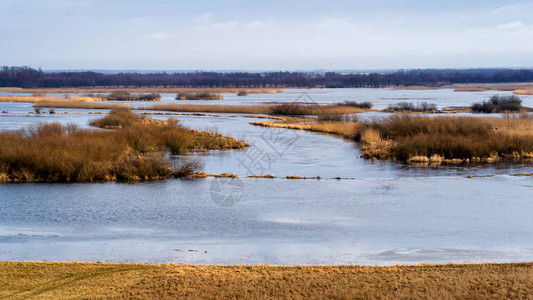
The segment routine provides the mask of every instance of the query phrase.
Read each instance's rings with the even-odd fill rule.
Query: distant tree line
[[[107,74],[92,72],[58,72],[50,73],[29,67],[5,67],[0,67],[0,87],[46,88],[65,87],[109,86],[146,87],[186,87],[219,88],[225,87],[233,88],[272,87],[314,87],[318,86],[333,87],[359,87],[408,86],[416,85],[429,86],[436,86],[444,84],[465,83],[489,83],[528,82],[533,81],[533,69],[483,69],[461,70],[418,70],[398,71],[386,73],[362,73],[350,74],[334,72],[319,73],[315,72],[216,72],[154,73],[129,73]]]

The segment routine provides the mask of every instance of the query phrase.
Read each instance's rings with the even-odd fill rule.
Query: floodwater
[[[241,151],[214,151],[192,154],[203,162],[204,170],[210,173],[235,172],[240,179],[221,179],[169,180],[148,183],[64,184],[0,184],[0,260],[87,261],[220,264],[358,264],[381,265],[423,263],[533,261],[533,178],[509,175],[533,172],[532,164],[513,164],[437,166],[414,166],[401,163],[363,160],[356,143],[328,135],[299,131],[254,127],[247,123],[257,119],[225,115],[221,117],[173,116],[191,128],[208,129],[245,140],[253,146]],[[0,103],[0,109],[9,113],[0,115],[0,130],[18,129],[39,122],[75,123],[86,128],[90,119],[101,117],[79,109],[55,109],[59,114],[29,114],[31,103]],[[321,180],[255,179],[244,177],[250,174],[321,176]],[[420,98],[431,98],[434,91],[402,91],[420,93]],[[382,98],[392,98],[398,90],[382,90]],[[288,93],[253,95],[259,97],[287,97]],[[452,106],[469,104],[455,104],[454,99],[442,105]],[[338,88],[331,93],[346,93]],[[353,96],[350,100],[366,101]],[[471,175],[490,176],[466,178]]]
[[[291,102],[298,102],[324,104],[329,104],[338,103],[347,100],[361,102],[368,101],[373,103],[375,109],[386,109],[388,105],[400,102],[406,102],[419,103],[426,102],[436,104],[439,109],[448,107],[463,106],[469,106],[474,103],[488,100],[492,95],[512,95],[512,92],[508,91],[457,92],[452,89],[414,90],[408,90],[388,88],[347,88],[345,89],[285,89],[283,93],[273,94],[251,94],[244,97],[233,94],[226,93],[222,94],[225,100],[175,100],[176,94],[162,93],[163,100],[156,103],[167,104],[205,104],[214,105],[218,104],[231,105],[252,105]],[[519,96],[523,101],[523,105],[529,107],[533,107],[533,95]],[[125,103],[135,106],[139,102],[134,101]],[[125,104],[122,100],[120,103]]]

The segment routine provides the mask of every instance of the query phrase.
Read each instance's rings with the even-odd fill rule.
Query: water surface
[[[356,264],[387,265],[401,263],[495,262],[533,261],[533,226],[532,177],[509,176],[518,173],[533,173],[533,165],[513,163],[441,166],[416,166],[390,161],[384,162],[363,160],[357,143],[324,134],[250,126],[248,122],[264,119],[237,117],[222,113],[222,117],[172,116],[186,126],[220,132],[248,141],[252,147],[239,151],[213,151],[192,154],[203,162],[205,171],[211,173],[234,172],[241,178],[231,181],[224,179],[168,180],[158,182],[126,184],[117,183],[95,184],[0,184],[0,260],[91,261],[222,264]],[[471,101],[487,97],[490,93],[457,93],[446,90],[415,91],[362,89],[305,90],[319,101],[330,103],[349,96],[358,101],[373,99],[386,106],[390,98],[410,97],[444,99],[439,105],[466,105]],[[103,110],[57,109],[57,114],[31,114],[32,105],[27,103],[0,103],[0,109],[9,111],[0,115],[0,130],[18,129],[40,122],[74,123],[87,129],[89,120],[102,116],[88,113]],[[290,90],[283,94],[252,95],[248,97],[228,97],[224,100],[235,104],[248,102],[289,101],[302,91]],[[323,180],[246,179],[249,174],[321,176]],[[470,175],[496,175],[491,177],[466,178]],[[338,181],[335,177],[351,178]],[[152,116],[165,119],[169,116]]]

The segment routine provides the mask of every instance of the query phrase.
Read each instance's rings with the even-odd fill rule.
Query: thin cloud
[[[199,16],[197,19],[198,22],[207,23],[211,22],[212,20],[212,14],[210,11]]]
[[[500,29],[518,29],[524,27],[524,24],[520,21],[515,21],[517,22],[512,22],[504,24],[497,25],[495,28]]]
[[[145,36],[146,38],[153,39],[164,39],[170,36],[167,32],[155,32],[157,33],[152,33]]]

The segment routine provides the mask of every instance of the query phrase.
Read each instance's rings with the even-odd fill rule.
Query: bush
[[[239,90],[238,94],[236,95],[239,96],[247,96],[249,95],[248,91],[244,90]]]
[[[106,96],[103,96],[108,100],[116,100],[123,101],[136,100],[136,96],[135,96],[130,93],[126,91],[117,90],[119,91],[115,91]]]
[[[371,109],[373,105],[372,104],[371,102],[361,102],[351,101],[345,100],[345,101],[338,103],[337,104],[337,105],[342,106],[347,106],[364,109]]]
[[[522,100],[518,97],[513,95],[511,96],[502,96],[494,95],[488,101],[484,101],[479,103],[474,103],[471,107],[471,111],[478,113],[488,113],[511,112],[516,112],[520,111],[521,107]]]
[[[106,117],[90,121],[90,125],[97,127],[103,128],[107,129],[120,128],[128,126],[132,124],[140,118],[128,109],[115,109],[110,111],[110,113]]]

